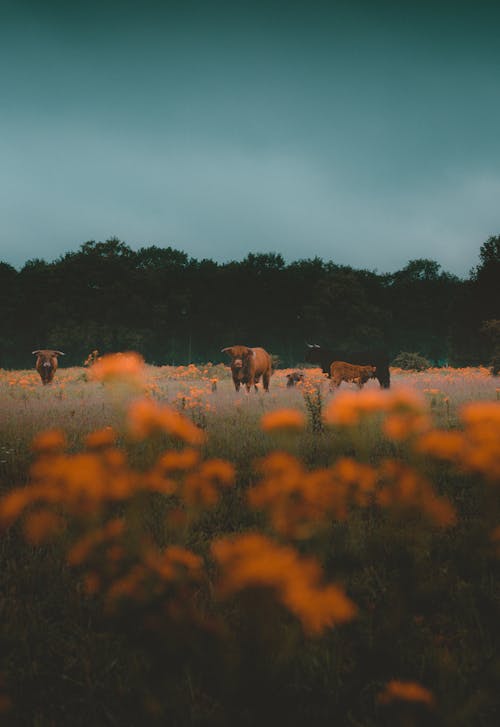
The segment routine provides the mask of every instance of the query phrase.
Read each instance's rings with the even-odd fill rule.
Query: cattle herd
[[[389,388],[390,384],[389,357],[382,351],[362,351],[348,352],[323,348],[316,344],[308,344],[305,358],[307,362],[319,365],[331,381],[331,388],[338,388],[343,381],[356,383],[360,389],[370,378],[377,378],[382,388]],[[262,380],[264,391],[269,391],[270,378],[274,372],[272,358],[266,350],[260,347],[251,348],[243,345],[236,345],[222,349],[222,353],[229,354],[232,379],[237,392],[243,384],[249,393],[252,386],[257,390],[257,384]],[[35,366],[43,385],[52,383],[58,364],[58,356],[65,355],[63,352],[51,349],[39,349],[32,352],[37,357]],[[305,380],[305,371],[295,371],[287,374],[287,387],[292,387]]]

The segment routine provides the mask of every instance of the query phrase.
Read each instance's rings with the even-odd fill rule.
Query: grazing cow
[[[269,385],[270,377],[273,373],[271,356],[262,348],[250,348],[246,346],[238,345],[225,348],[221,352],[228,353],[231,358],[231,369],[233,381],[236,391],[239,391],[241,383],[245,385],[248,393],[252,385],[257,389],[257,384],[262,376],[262,381],[265,391],[269,391]]]
[[[304,381],[304,373],[299,371],[294,371],[286,375],[287,381],[287,387],[293,387],[298,383]]]
[[[368,365],[375,366],[375,377],[379,381],[381,388],[390,388],[389,356],[385,352],[378,350],[357,351],[347,352],[338,350],[324,349],[317,345],[307,344],[307,349],[305,358],[306,362],[319,364],[324,372],[330,377],[331,373],[330,371],[331,365],[334,361],[347,361],[353,364],[360,365]]]
[[[343,381],[356,383],[360,389],[371,378],[375,378],[375,374],[376,370],[375,366],[369,365],[365,366],[355,365],[341,361],[336,361],[331,364],[330,373],[331,381],[330,388],[338,388]]]
[[[58,355],[65,355],[63,352],[49,349],[45,350],[36,350],[31,353],[37,356],[36,363],[36,369],[40,376],[43,385],[49,384],[53,381],[54,375],[58,367]]]

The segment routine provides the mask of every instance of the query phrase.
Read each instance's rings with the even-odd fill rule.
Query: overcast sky
[[[197,258],[240,259],[250,252],[281,252],[287,261],[317,255],[341,264],[392,272],[418,256],[435,259],[447,270],[465,276],[478,261],[479,246],[491,235],[500,234],[500,2],[483,0],[445,2],[365,0],[338,2],[251,1],[87,0],[0,0],[0,259],[17,266],[36,256],[51,260],[86,241],[118,237],[134,248],[152,244],[176,247]]]

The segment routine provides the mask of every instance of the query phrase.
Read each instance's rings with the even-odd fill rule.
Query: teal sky
[[[240,259],[249,252],[280,251],[287,261],[317,255],[338,263],[384,271],[399,269],[410,259],[429,256],[450,271],[464,276],[478,261],[479,246],[491,235],[500,234],[500,2],[486,0],[451,2],[351,0],[347,2],[219,2],[87,0],[83,2],[0,0],[0,259],[18,266],[34,256],[50,260],[88,240],[117,236],[134,248],[148,244],[171,245],[199,258]]]

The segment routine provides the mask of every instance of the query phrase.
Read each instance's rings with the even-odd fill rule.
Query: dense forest
[[[286,366],[303,361],[306,341],[339,348],[385,348],[392,357],[401,351],[418,352],[437,364],[463,365],[490,362],[499,343],[500,313],[500,236],[489,238],[479,249],[479,263],[464,280],[442,270],[437,262],[427,259],[412,260],[402,269],[390,274],[356,269],[315,258],[286,263],[280,254],[249,254],[241,261],[218,263],[208,259],[197,260],[176,249],[150,246],[135,251],[116,238],[101,242],[91,241],[51,262],[32,258],[19,270],[0,262],[0,368],[32,366],[32,349],[53,347],[66,352],[65,365],[80,365],[93,348],[105,352],[134,349],[141,352],[150,364],[179,364],[224,361],[220,348],[238,343],[265,346]]]

